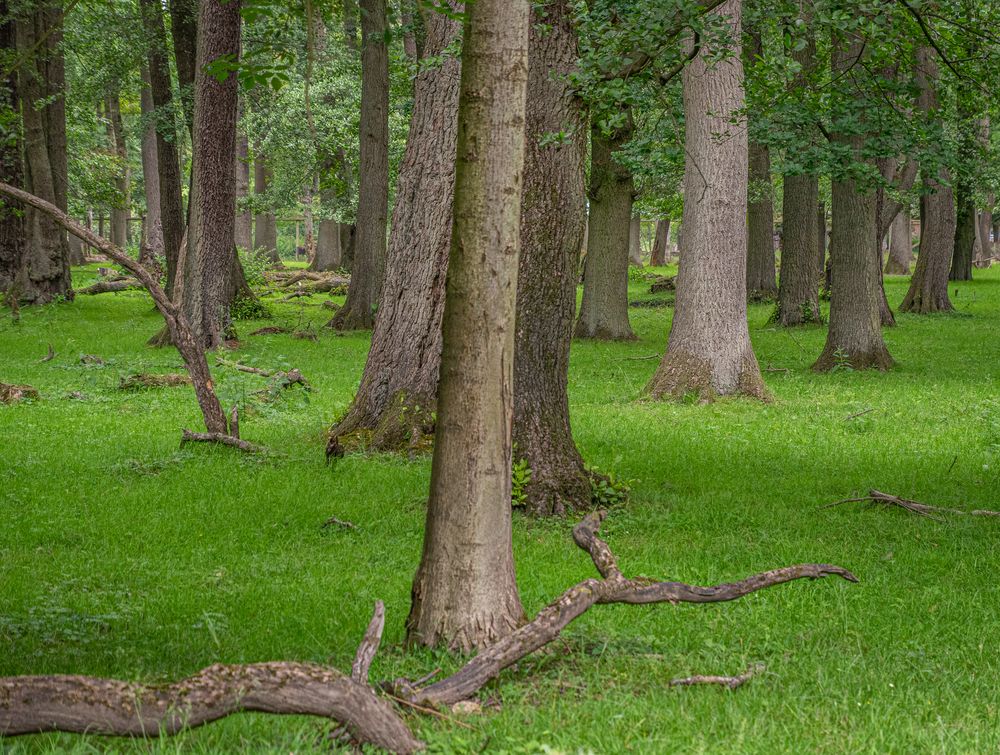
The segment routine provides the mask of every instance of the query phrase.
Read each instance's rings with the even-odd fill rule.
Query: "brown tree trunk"
[[[24,207],[8,198],[0,209],[0,293],[7,293],[15,300],[21,296],[13,287],[22,271],[26,243],[25,232],[26,228]],[[0,140],[0,181],[21,188],[24,182],[20,135],[18,129],[13,129],[7,138]],[[8,0],[0,0],[0,52],[7,60],[16,55],[15,21],[11,19]],[[0,109],[18,114],[20,106],[18,96],[18,76],[16,72],[8,72],[0,84]]]
[[[596,124],[591,130],[591,169],[589,195],[590,200],[587,237],[587,253],[584,264],[583,296],[574,335],[578,338],[591,338],[613,340],[635,340],[628,318],[628,276],[631,215],[635,192],[633,178],[629,170],[615,160],[615,152],[631,138],[632,128],[629,114],[629,125],[610,136],[604,134]]]
[[[360,131],[360,174],[356,250],[352,266],[347,299],[329,325],[339,330],[368,329],[373,327],[385,271],[387,214],[388,209],[388,50],[386,42],[387,20],[386,0],[361,0],[362,58],[362,85]]]
[[[732,56],[710,62],[720,51],[705,43],[684,71],[685,152],[687,156],[684,180],[684,250],[679,263],[674,317],[666,352],[646,391],[655,398],[667,397],[680,398],[692,391],[707,400],[717,395],[740,394],[764,399],[767,394],[749,336],[747,318],[746,264],[747,252],[746,210],[748,171],[748,145],[745,124],[737,122],[737,115],[744,105],[743,66],[735,42],[729,40]],[[742,1],[727,0],[715,12],[734,35],[740,28]]]
[[[161,215],[161,199],[158,169],[157,138],[155,111],[148,67],[142,66],[141,76],[142,84],[140,95],[140,105],[141,113],[146,124],[142,136],[141,156],[143,173],[143,183],[146,211],[142,243],[140,249],[140,262],[145,265],[154,264],[158,257],[164,256],[164,242]]]
[[[909,208],[903,208],[892,221],[888,259],[884,270],[884,274],[907,275],[910,271],[910,265],[913,257],[912,248],[912,234]]]
[[[235,248],[235,172],[238,81],[234,72],[221,81],[205,72],[205,67],[224,55],[238,61],[240,50],[240,0],[202,0],[198,22],[202,31],[198,39],[193,132],[193,174],[188,253],[182,273],[184,280],[181,301],[191,327],[205,348],[216,348],[223,343],[230,324],[230,308],[236,294],[237,279],[234,268],[238,263]]]
[[[422,435],[433,432],[441,351],[441,328],[452,221],[460,68],[460,60],[445,55],[438,66],[421,67],[414,81],[414,101],[409,133],[397,181],[382,300],[361,382],[352,404],[332,429],[328,453],[336,453],[342,441],[349,448],[352,432],[371,435],[365,446],[378,450],[401,450],[418,442]],[[461,34],[461,22],[444,14],[425,8],[425,57],[436,58]]]
[[[956,226],[955,235],[953,241],[953,249],[949,280],[971,280],[974,255],[977,239],[977,224],[975,204],[970,188],[962,181],[958,181],[956,196],[957,201]]]
[[[992,256],[992,250],[990,241],[990,237],[992,226],[993,207],[995,202],[994,196],[992,194],[987,197],[987,204],[985,208],[979,215],[979,237],[981,241],[980,256],[977,261],[982,261]]]
[[[576,296],[576,269],[585,220],[585,115],[582,102],[574,96],[567,83],[569,74],[575,70],[578,53],[572,1],[557,0],[544,6],[544,17],[534,14],[529,39],[529,71],[522,201],[514,366],[514,408],[513,431],[515,459],[524,461],[532,473],[524,489],[526,510],[537,515],[560,515],[591,504],[590,479],[571,434],[567,388],[569,360]],[[544,145],[543,135],[565,129],[573,136],[559,145]]]
[[[954,251],[956,216],[954,195],[947,169],[942,167],[938,175],[922,174],[924,189],[920,199],[921,234],[918,258],[908,291],[900,307],[901,311],[921,314],[953,310],[948,295],[948,276]],[[933,114],[939,109],[936,89],[937,81],[937,65],[934,52],[929,47],[921,47],[917,53],[918,61],[916,77],[920,92],[917,105],[927,114]],[[973,209],[972,230],[974,239],[975,218]]]
[[[120,106],[119,96],[116,92],[105,99],[105,116],[109,145],[120,164],[114,179],[114,184],[117,195],[115,203],[110,209],[111,217],[110,239],[111,243],[123,249],[127,249],[129,241],[128,226],[130,190],[130,173],[128,165],[128,157]]]
[[[63,50],[63,27],[65,10],[60,0],[52,0],[43,12],[45,41],[44,61],[40,61],[46,85],[48,104],[44,111],[46,135],[57,206],[62,212],[68,212],[68,165],[65,61]],[[61,235],[66,245],[66,253],[71,264],[83,264],[83,249],[81,241],[61,228]]]
[[[478,0],[466,9],[459,119],[453,231],[447,279],[436,436],[423,553],[413,585],[411,611],[407,622],[408,642],[468,651],[486,646],[512,633],[524,618],[515,580],[511,525],[511,431],[515,306],[517,282],[525,123],[529,5],[528,0]]]
[[[277,247],[277,231],[275,215],[271,212],[261,212],[256,215],[254,221],[254,248],[263,250],[273,263],[280,263],[280,258]],[[266,156],[258,152],[254,160],[254,193],[259,197],[265,196],[271,176],[271,171],[267,165]]]
[[[316,244],[315,233],[314,213],[313,206],[316,189],[314,179],[306,188],[302,199],[303,207],[303,216],[304,246],[306,258],[311,264],[315,257],[315,248]]]
[[[171,21],[171,29],[178,81],[186,124],[193,137],[193,112],[194,108],[197,50],[197,34],[199,15],[199,0],[169,0],[169,10]]]
[[[248,135],[240,130],[237,135],[237,153],[235,165],[236,179],[236,194],[237,206],[235,222],[235,244],[238,249],[247,250],[253,250],[253,215],[246,206],[246,201],[249,195],[250,171]]]
[[[643,267],[641,240],[641,220],[640,216],[636,215],[631,218],[629,229],[629,264],[638,267]]]
[[[832,206],[833,220],[830,247],[830,265],[832,274],[830,320],[825,348],[812,369],[826,372],[843,365],[858,369],[876,368],[884,371],[894,364],[884,344],[880,317],[881,264],[874,247],[877,228],[876,204],[874,190],[861,191],[848,169],[848,176],[832,182]],[[842,75],[863,58],[863,43],[856,37],[844,38],[834,35],[832,49],[833,75]],[[834,134],[834,141],[850,150],[853,161],[861,161],[865,137],[859,134],[850,135]]]
[[[669,260],[669,244],[670,226],[671,222],[670,218],[657,219],[655,233],[650,262],[650,266],[662,266],[668,264]]]
[[[181,184],[181,174],[177,143],[177,134],[174,121],[175,105],[173,98],[162,6],[158,0],[141,0],[144,29],[149,42],[148,57],[151,95],[156,115],[156,153],[160,200],[160,214],[164,251],[166,259],[167,279],[166,291],[168,296],[173,296],[181,244],[185,234],[185,220]]]
[[[57,179],[52,161],[47,121],[53,117],[49,111],[56,99],[61,101],[61,94],[54,99],[45,79],[46,65],[41,49],[45,49],[42,37],[51,31],[49,11],[39,10],[15,21],[18,54],[23,60],[19,70],[18,90],[23,128],[25,184],[29,192],[57,206],[63,198],[57,194]],[[22,260],[22,268],[16,285],[20,300],[31,303],[46,303],[58,297],[72,297],[67,241],[65,231],[49,216],[29,206],[25,217],[27,245]]]
[[[771,181],[769,148],[764,145],[754,142],[749,142],[749,182],[747,214],[747,232],[748,236],[746,281],[748,297],[751,301],[773,299],[777,292],[774,238],[773,193]]]
[[[824,202],[819,202],[817,209],[818,261],[817,278],[825,281],[827,261],[827,219],[826,206]]]

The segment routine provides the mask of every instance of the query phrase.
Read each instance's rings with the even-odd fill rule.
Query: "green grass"
[[[707,584],[798,561],[834,562],[856,571],[860,585],[830,580],[781,586],[734,603],[706,606],[598,606],[570,627],[561,641],[509,671],[482,693],[500,707],[465,719],[471,730],[427,716],[408,719],[435,752],[982,752],[1000,749],[1000,585],[999,521],[956,516],[941,524],[898,511],[816,507],[874,487],[936,505],[1000,509],[1000,274],[994,269],[952,288],[955,316],[902,316],[885,338],[900,366],[889,374],[808,372],[826,336],[821,326],[786,332],[768,325],[769,306],[751,307],[751,332],[761,365],[790,370],[764,374],[775,401],[722,400],[710,405],[651,403],[637,400],[657,361],[668,333],[671,308],[631,310],[637,343],[574,343],[569,387],[575,435],[587,461],[633,483],[632,502],[609,518],[604,531],[625,572]],[[318,342],[246,334],[265,323],[240,323],[242,361],[264,367],[297,366],[315,388],[309,395],[295,388],[268,405],[251,396],[266,380],[216,367],[223,402],[243,402],[242,434],[272,450],[260,459],[205,445],[177,450],[181,427],[200,428],[200,414],[188,387],[122,394],[117,380],[134,371],[177,371],[177,353],[143,345],[161,323],[142,293],[81,297],[74,303],[24,311],[20,324],[0,319],[0,380],[36,385],[43,400],[0,409],[0,674],[83,673],[153,681],[176,679],[212,663],[290,659],[348,666],[376,598],[387,602],[386,644],[373,666],[373,677],[417,676],[456,659],[400,649],[411,581],[419,556],[430,461],[353,457],[325,466],[322,434],[351,398],[363,367],[367,336],[320,331]],[[322,751],[323,722],[313,719],[240,715],[156,744],[52,734],[0,742],[4,751]],[[519,586],[529,613],[595,570],[569,538],[570,521],[532,521],[517,515],[514,529]],[[693,673],[739,673],[751,662],[764,662],[768,671],[736,692],[710,688],[671,689],[669,679]],[[329,313],[314,299],[273,306],[277,324],[320,326]],[[354,531],[320,528],[330,515],[353,521]],[[888,281],[890,302],[901,300],[906,279]],[[83,354],[99,355],[105,365],[81,365]],[[633,283],[632,298],[645,298],[645,285]],[[50,342],[57,357],[41,363]]]

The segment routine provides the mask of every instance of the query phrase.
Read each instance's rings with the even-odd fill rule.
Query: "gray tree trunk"
[[[743,66],[736,40],[729,40],[731,56],[711,62],[721,51],[705,43],[683,72],[685,124],[684,245],[679,264],[674,318],[666,352],[646,391],[655,398],[668,397],[680,398],[693,391],[707,400],[716,395],[741,394],[764,399],[767,394],[749,336],[747,318],[746,264],[747,254],[746,212],[748,173],[748,145],[745,124],[734,122],[744,105]],[[740,0],[727,0],[715,12],[738,40],[742,6]]]
[[[155,111],[148,67],[144,65],[141,72],[142,86],[140,94],[140,108],[145,124],[142,135],[141,152],[143,175],[143,186],[146,208],[143,236],[140,252],[140,261],[145,265],[154,264],[158,258],[164,256],[164,242],[161,215],[160,183],[158,170],[157,137],[155,117]]]
[[[26,243],[24,207],[6,198],[0,210],[0,293],[10,293],[13,298],[19,298],[18,292],[11,289],[22,269]],[[24,181],[20,135],[15,128],[9,138],[0,140],[0,181],[22,189]],[[7,60],[16,55],[15,21],[11,19],[8,0],[0,0],[0,52]],[[9,72],[0,83],[0,107],[15,113],[19,112],[18,85],[18,76],[16,72]]]
[[[669,217],[657,220],[654,240],[651,255],[650,266],[662,266],[668,264],[670,260],[669,245],[670,227],[671,221]]]
[[[629,229],[629,264],[638,267],[643,267],[641,240],[641,220],[640,216],[636,215],[631,218]]]
[[[437,428],[422,559],[413,583],[411,611],[407,622],[408,642],[468,651],[486,646],[510,634],[525,619],[515,580],[511,525],[511,431],[515,306],[517,282],[525,122],[529,4],[526,0],[478,0],[466,10],[459,120],[453,232],[446,291]]]
[[[235,222],[235,243],[238,249],[249,250],[253,249],[252,233],[253,229],[253,217],[245,202],[249,195],[250,177],[249,147],[248,136],[240,130],[237,135],[237,152],[235,165],[237,206]]]
[[[773,194],[771,179],[769,149],[764,145],[754,142],[749,142],[749,160],[747,222],[747,260],[746,283],[749,300],[772,300],[777,293],[774,237]]]
[[[276,219],[273,212],[261,212],[254,217],[254,248],[263,250],[274,264],[281,262],[277,247],[277,234]],[[259,197],[266,197],[267,188],[271,177],[271,171],[267,165],[266,156],[258,152],[254,160],[254,193]]]
[[[889,251],[888,259],[884,270],[885,274],[908,275],[913,257],[912,246],[912,232],[909,208],[903,208],[893,220],[891,227]]]
[[[105,98],[105,117],[109,146],[120,162],[120,168],[114,179],[115,190],[118,195],[115,203],[111,208],[111,232],[110,241],[120,248],[127,249],[130,240],[128,227],[130,195],[130,171],[128,165],[128,156],[120,107],[119,95],[116,93]]]

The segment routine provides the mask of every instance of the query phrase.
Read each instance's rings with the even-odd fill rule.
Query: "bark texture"
[[[654,240],[651,255],[650,266],[662,266],[668,264],[670,260],[669,247],[670,226],[671,222],[670,217],[657,220]]]
[[[140,261],[146,265],[156,263],[157,258],[164,256],[164,242],[161,215],[161,199],[158,168],[157,135],[154,104],[148,67],[143,65],[141,74],[142,80],[142,87],[140,95],[140,106],[144,124],[142,136],[141,153],[143,176],[143,186],[146,208],[142,242],[140,250]]]
[[[128,247],[129,239],[129,223],[130,173],[128,165],[128,155],[121,112],[119,95],[117,91],[107,97],[105,101],[105,115],[109,145],[111,151],[119,161],[119,168],[114,180],[115,189],[118,196],[110,212],[110,241],[123,249]]]
[[[743,66],[735,41],[729,40],[731,56],[710,63],[720,51],[705,43],[683,72],[686,158],[684,182],[685,203],[683,221],[684,245],[679,264],[674,318],[665,355],[646,389],[653,398],[680,398],[693,391],[707,401],[717,395],[740,394],[763,399],[768,397],[748,333],[746,277],[747,242],[746,219],[748,168],[748,145],[745,124],[737,122],[740,109],[744,107]],[[734,39],[739,37],[742,6],[740,0],[727,0],[715,11],[730,29]]]
[[[235,163],[236,187],[236,198],[237,204],[234,235],[236,248],[246,250],[253,250],[253,245],[252,233],[253,229],[253,219],[252,214],[245,204],[249,195],[250,171],[248,136],[240,130],[237,135],[237,150]]]
[[[832,180],[832,232],[830,246],[831,289],[830,322],[824,350],[812,368],[817,371],[828,371],[838,367],[889,369],[894,364],[885,346],[881,328],[880,302],[881,290],[881,261],[875,243],[877,227],[876,206],[874,192],[860,190],[853,176],[848,175]],[[833,36],[832,54],[834,75],[842,74],[863,57],[863,46],[859,39]],[[849,147],[854,160],[860,161],[864,144],[864,135],[833,134],[833,140]]]
[[[897,215],[892,222],[888,257],[884,271],[886,274],[905,275],[909,274],[913,257],[912,246],[912,233],[909,209],[904,207]]]
[[[411,611],[407,622],[408,642],[467,651],[482,648],[510,635],[525,618],[516,587],[511,540],[511,432],[515,304],[517,282],[528,55],[529,3],[525,0],[478,0],[466,10],[460,96],[453,232],[447,279],[436,436],[423,553],[413,585]]]
[[[576,296],[576,269],[585,220],[585,117],[582,102],[568,89],[567,76],[576,68],[577,40],[571,0],[556,0],[544,6],[544,16],[534,13],[529,40],[529,68],[521,222],[514,364],[514,407],[513,434],[515,459],[525,461],[532,474],[524,490],[526,510],[537,515],[562,515],[591,504],[590,480],[571,434],[567,388],[569,360]],[[542,144],[544,135],[565,129],[573,136],[558,144]]]
[[[25,247],[25,219],[24,208],[18,203],[8,198],[0,209],[0,293],[9,294],[13,300],[19,298],[18,292],[11,289],[22,269]],[[22,146],[19,132],[14,128],[0,140],[0,181],[22,189],[23,181]],[[6,59],[16,53],[15,22],[10,16],[9,3],[5,0],[0,0],[0,51]],[[9,72],[0,83],[0,108],[15,113],[19,112],[17,72]]]
[[[631,138],[632,128],[629,115],[629,125],[610,135],[604,134],[596,124],[591,131],[591,165],[586,258],[584,262],[583,295],[575,333],[575,337],[613,340],[635,340],[628,318],[628,273],[631,217],[635,192],[633,178],[629,170],[615,160],[615,152]]]
[[[629,262],[631,266],[643,267],[641,240],[641,216],[635,215],[631,218],[629,230]]]
[[[359,168],[360,172],[356,247],[347,299],[330,324],[337,330],[369,329],[373,327],[385,272],[387,214],[388,210],[388,48],[386,43],[387,21],[386,0],[361,0],[362,58],[362,79]]]
[[[266,211],[257,214],[254,220],[254,248],[263,250],[268,256],[272,263],[280,263],[280,258],[277,247],[277,232],[276,219],[273,212]],[[267,164],[266,156],[258,151],[254,160],[254,192],[259,197],[266,197],[267,188],[271,178],[271,172]]]
[[[747,210],[747,230],[748,236],[746,280],[748,299],[753,300],[773,299],[777,293],[774,234],[773,192],[771,182],[769,147],[756,142],[749,142],[749,198]]]
[[[197,61],[197,35],[201,2],[197,0],[168,0],[171,25],[171,30],[178,81],[185,120],[187,126],[193,137],[193,122],[196,96],[195,92]]]
[[[350,435],[368,436],[365,446],[378,450],[402,450],[434,430],[433,412],[436,406],[441,349],[441,328],[452,224],[459,87],[461,64],[457,58],[443,57],[439,65],[422,67],[414,82],[414,101],[410,129],[398,176],[383,293],[361,382],[350,408],[332,429],[327,453],[335,453],[343,445],[351,448]],[[461,22],[440,12],[425,12],[425,56],[436,59],[461,33]]]
[[[909,289],[900,307],[901,311],[921,314],[953,310],[948,295],[948,278],[955,246],[956,214],[954,195],[947,169],[942,167],[938,175],[922,174],[924,189],[920,199],[920,213],[921,229],[919,253]],[[920,91],[917,104],[925,113],[932,114],[939,110],[936,88],[938,75],[935,53],[928,46],[918,49],[916,78]],[[974,209],[972,230],[975,234]]]

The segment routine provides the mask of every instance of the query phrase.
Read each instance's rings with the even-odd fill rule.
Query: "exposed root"
[[[758,664],[748,668],[747,671],[742,674],[734,676],[698,675],[670,680],[670,686],[718,685],[723,686],[732,690],[737,689],[759,673],[763,671],[765,666]]]
[[[399,390],[385,410],[376,416],[349,413],[335,423],[330,433],[326,451],[327,458],[338,458],[351,453],[405,453],[411,458],[428,453],[432,450],[436,419],[434,399],[425,400]]]
[[[173,373],[167,374],[158,374],[140,373],[121,378],[118,388],[126,392],[151,388],[172,387],[192,385],[191,376]]]
[[[32,386],[21,384],[9,384],[0,382],[0,404],[11,404],[19,402],[26,399],[32,400],[36,400],[40,398],[39,391]]]
[[[828,343],[823,352],[811,368],[813,372],[829,372],[838,369],[847,369],[858,370],[875,369],[881,371],[888,371],[896,364],[884,344],[877,346],[869,351],[856,351],[850,354]]]
[[[850,503],[864,503],[883,506],[889,508],[898,507],[917,515],[943,522],[943,518],[935,515],[940,514],[952,514],[976,516],[1000,517],[1000,511],[984,510],[966,510],[944,507],[938,507],[899,497],[872,489],[866,496],[845,499],[821,506],[823,509]]]
[[[764,383],[755,357],[750,349],[745,353],[735,388],[721,393],[717,386],[711,363],[706,359],[678,350],[672,351],[668,349],[659,366],[645,389],[646,394],[653,399],[664,399],[681,400],[693,395],[700,402],[711,402],[720,395],[740,395],[768,402],[771,398]]]

